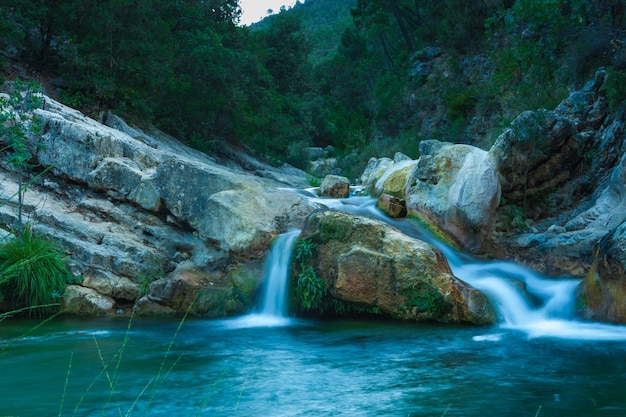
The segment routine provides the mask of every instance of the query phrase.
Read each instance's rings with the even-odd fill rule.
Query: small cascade
[[[353,197],[346,199],[323,199],[317,198],[313,200],[331,208],[352,214],[372,217],[393,225],[407,235],[427,242],[440,249],[448,261],[454,275],[483,292],[490,298],[498,310],[501,317],[501,327],[525,332],[530,337],[552,337],[572,339],[611,340],[626,340],[626,327],[590,322],[582,322],[574,319],[574,310],[575,290],[580,280],[566,278],[552,279],[544,277],[528,269],[510,262],[498,261],[489,262],[481,261],[453,249],[422,228],[417,223],[389,218],[376,208],[374,199],[367,197]]]
[[[229,321],[225,324],[231,328],[268,327],[285,326],[290,324],[291,320],[288,316],[288,284],[293,247],[301,230],[294,230],[276,237],[271,247],[265,266],[265,275],[263,296],[258,312]]]
[[[300,230],[293,230],[277,237],[272,246],[265,268],[265,285],[264,294],[259,314],[263,316],[283,318],[287,317],[288,281],[289,276],[292,252],[294,243],[300,233]]]

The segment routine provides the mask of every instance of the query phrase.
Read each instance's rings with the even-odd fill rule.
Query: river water
[[[388,220],[404,232],[430,241],[444,252],[455,274],[488,294],[498,309],[502,320],[498,325],[479,327],[398,323],[385,321],[313,321],[287,317],[285,289],[289,257],[297,230],[284,235],[275,241],[267,263],[266,291],[257,313],[244,317],[220,320],[81,319],[64,317],[43,323],[27,320],[7,320],[0,323],[0,416],[423,416],[626,416],[626,327],[576,321],[572,314],[573,291],[578,281],[570,279],[551,280],[508,262],[483,262],[458,253],[410,224]],[[351,199],[329,203],[344,211],[381,217],[369,200]]]
[[[531,337],[520,331],[502,328],[404,324],[382,322],[330,321],[326,322],[290,320],[282,325],[248,326],[240,320],[188,320],[183,323],[173,321],[134,319],[128,329],[128,319],[63,319],[50,322],[23,337],[34,324],[29,321],[2,322],[0,415],[7,416],[234,416],[621,416],[626,415],[626,346],[623,342]]]

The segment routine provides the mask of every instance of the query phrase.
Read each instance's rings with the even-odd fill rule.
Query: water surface
[[[136,415],[161,416],[465,416],[626,416],[626,347],[623,342],[536,337],[500,326],[475,327],[344,321],[326,322],[287,320],[278,325],[263,325],[243,318],[226,320],[189,320],[185,322],[138,319],[132,321],[109,319],[59,319],[24,335],[35,323],[28,321],[7,321],[0,323],[0,394],[0,415],[21,416],[117,416]]]

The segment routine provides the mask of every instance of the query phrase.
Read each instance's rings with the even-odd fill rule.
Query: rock
[[[377,201],[376,206],[390,217],[395,218],[399,218],[406,217],[407,214],[406,203],[404,200],[393,196],[389,194],[382,194]]]
[[[304,149],[306,155],[309,160],[314,161],[323,158],[325,155],[324,149],[321,147],[308,147]]]
[[[231,253],[257,255],[267,249],[271,238],[281,232],[301,227],[303,220],[312,211],[312,207],[303,197],[291,192],[276,189],[251,193],[227,190],[213,194],[203,203],[205,216],[195,219],[192,224],[198,231],[200,238],[216,241],[220,248]]]
[[[226,276],[263,257],[273,236],[301,226],[314,208],[305,198],[284,188],[308,186],[305,173],[292,167],[271,167],[226,146],[215,156],[208,156],[185,146],[156,129],[148,132],[130,126],[112,113],[102,114],[103,125],[45,96],[44,107],[34,111],[42,125],[42,135],[28,141],[42,169],[50,167],[44,180],[30,185],[24,199],[24,211],[28,218],[37,218],[35,231],[53,239],[69,254],[71,273],[84,277],[83,285],[123,307],[140,297],[139,288],[145,278],[154,279],[171,289],[166,282],[190,270],[212,270]],[[249,308],[253,298],[214,300],[215,308],[209,306],[211,297],[221,291],[216,290],[197,297],[205,304],[193,313],[220,316]],[[3,192],[12,195],[17,191],[18,177],[1,166]],[[0,206],[0,220],[7,225],[14,225],[17,219],[14,200]],[[188,287],[187,296],[214,288],[209,281],[198,280]],[[183,304],[158,298],[168,306],[159,312],[179,311]],[[221,292],[228,295],[238,286],[230,277]],[[174,290],[165,295],[180,297]]]
[[[410,174],[417,164],[417,162],[410,159],[401,159],[397,161],[394,161],[394,164],[388,167],[375,184],[370,194],[375,197],[384,194],[388,194],[400,197],[404,197],[404,193],[407,185],[407,181]]]
[[[554,111],[528,112],[520,116],[497,141],[489,152],[498,167],[503,186],[503,198],[523,209],[526,227],[516,233],[501,227],[506,232],[502,235],[494,235],[494,248],[498,249],[497,256],[513,258],[549,275],[569,275],[584,277],[591,268],[595,246],[626,220],[625,192],[626,164],[623,136],[624,126],[623,113],[610,114],[603,88],[606,72],[601,69],[584,88],[571,94]],[[531,150],[526,140],[534,135],[545,139],[546,143],[537,150]],[[508,205],[498,210],[500,219],[506,216]],[[518,132],[525,134],[521,139]]]
[[[590,271],[577,289],[577,313],[586,319],[626,324],[626,276],[624,272],[626,268],[626,223],[623,223],[611,233],[602,239],[597,250],[594,264]]]
[[[122,299],[133,302],[138,298],[139,292],[139,285],[136,283],[125,277],[120,277],[104,271],[96,271],[94,270],[85,275],[82,285],[93,289],[97,291],[101,294],[109,296],[115,299]]]
[[[66,287],[64,295],[64,302],[65,312],[82,315],[95,316],[101,316],[113,314],[114,310],[115,302],[111,297],[103,295],[93,289],[77,285],[70,285]]]
[[[375,184],[378,180],[390,166],[394,164],[393,160],[389,158],[370,158],[366,167],[360,177],[360,181],[362,185],[366,187]]]
[[[172,308],[168,306],[162,304],[152,299],[147,294],[138,300],[135,306],[135,310],[136,314],[143,316],[172,316],[178,313]]]
[[[322,158],[315,160],[311,161],[309,165],[309,172],[313,175],[317,177],[323,177],[327,175],[331,174],[331,172],[335,170],[337,166],[337,158]]]
[[[350,182],[348,178],[340,176],[334,175],[327,175],[322,181],[320,188],[320,195],[322,196],[334,198],[348,198],[350,191]]]
[[[469,145],[456,145],[434,141],[421,141],[420,146],[420,157],[408,178],[405,194],[409,214],[417,216],[450,235],[468,250],[475,252],[481,248],[485,240],[489,238],[496,208],[500,201],[500,185],[497,172],[492,160],[487,152]]]
[[[254,262],[237,269],[226,275],[221,271],[208,272],[194,267],[186,267],[178,269],[165,278],[160,279],[150,284],[146,300],[142,301],[142,308],[138,309],[138,313],[155,314],[162,312],[171,311],[181,314],[188,312],[196,316],[211,317],[222,317],[245,313],[250,310],[257,289],[263,278],[263,268],[262,263]],[[158,303],[161,307],[156,307]]]
[[[575,133],[574,125],[566,119],[554,112],[542,110],[534,112],[528,111],[518,116],[497,140],[489,151],[489,155],[500,177],[503,197],[512,202],[524,202],[545,191],[562,185],[574,176],[584,153],[585,146],[581,136]]]
[[[464,282],[453,276],[443,255],[435,248],[421,241],[407,237],[396,229],[378,221],[332,211],[317,211],[308,218],[301,235],[301,239],[309,239],[316,247],[313,263],[315,270],[323,280],[331,295],[337,299],[371,309],[377,307],[385,316],[397,319],[415,321],[461,322],[480,324],[496,322],[494,309],[484,295]]]

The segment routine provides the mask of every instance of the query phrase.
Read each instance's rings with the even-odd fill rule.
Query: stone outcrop
[[[370,219],[333,211],[317,211],[308,218],[301,235],[301,239],[309,239],[315,246],[314,268],[323,280],[332,297],[370,309],[377,308],[384,315],[391,318],[412,321],[460,322],[482,324],[496,322],[495,313],[487,298],[481,293],[453,275],[445,258],[436,248],[422,241],[410,238],[385,223]]]
[[[582,316],[626,324],[626,314],[623,307],[626,294],[624,283],[626,260],[622,255],[624,226],[626,218],[626,149],[624,143],[624,108],[610,111],[604,89],[607,73],[600,69],[592,81],[568,97],[555,109],[524,112],[500,135],[488,151],[469,146],[427,141],[420,143],[420,155],[406,179],[399,164],[387,158],[370,161],[362,179],[370,184],[375,196],[379,196],[379,207],[387,207],[390,195],[406,203],[408,215],[417,216],[470,252],[483,253],[520,262],[546,275],[587,277],[579,289],[579,311]],[[407,183],[404,191],[398,191],[397,183]],[[597,267],[592,268],[596,252]]]
[[[244,156],[230,159],[226,162],[191,149],[158,131],[145,132],[129,126],[114,115],[107,115],[106,120],[112,127],[100,123],[45,96],[44,106],[34,111],[42,126],[41,135],[30,139],[31,150],[41,169],[49,167],[49,171],[31,185],[25,195],[24,208],[27,219],[34,223],[36,231],[55,240],[70,256],[72,273],[83,282],[70,287],[65,301],[77,313],[108,314],[128,310],[146,287],[148,292],[137,311],[158,314],[187,311],[190,298],[195,304],[191,309],[193,314],[222,316],[243,312],[252,307],[251,299],[260,284],[262,271],[253,268],[249,274],[237,274],[241,269],[263,257],[273,236],[301,226],[313,207],[302,197],[283,188],[307,186],[305,173],[289,167],[278,169]],[[16,176],[4,167],[2,186],[7,202],[0,207],[0,221],[9,227],[16,224],[15,199],[11,199],[18,189]],[[76,306],[76,300],[85,299],[85,306]],[[222,153],[235,153],[225,148]]]
[[[608,74],[600,69],[594,79],[563,101],[549,116],[556,124],[547,123],[548,132],[562,132],[546,142],[555,145],[547,157],[537,163],[532,175],[528,175],[529,189],[549,189],[537,198],[528,197],[526,214],[528,227],[520,232],[496,235],[497,246],[504,250],[503,256],[515,257],[538,270],[551,275],[572,275],[585,278],[578,289],[579,299],[577,305],[580,315],[584,317],[626,324],[626,287],[624,283],[626,260],[623,255],[624,243],[623,231],[626,218],[626,149],[624,145],[624,110],[610,111],[604,87]],[[568,127],[553,129],[559,124]]]
[[[346,177],[335,175],[330,174],[325,176],[321,183],[319,191],[320,195],[325,197],[338,198],[347,198],[350,193],[350,181]]]
[[[447,233],[468,250],[475,252],[480,251],[486,232],[490,231],[495,211],[500,201],[500,185],[495,165],[486,151],[469,145],[455,145],[433,141],[423,141],[420,145],[420,159],[408,178],[405,192],[408,212],[426,220],[437,228]]]
[[[377,161],[371,160],[362,178],[371,183],[372,195],[379,198],[378,207],[387,212],[398,210],[398,206],[405,206],[408,215],[417,217],[429,223],[432,227],[445,233],[469,251],[478,252],[489,237],[496,210],[500,201],[501,189],[495,163],[488,152],[469,145],[453,144],[430,140],[420,142],[420,156],[419,160],[401,159],[394,161],[383,158]]]

